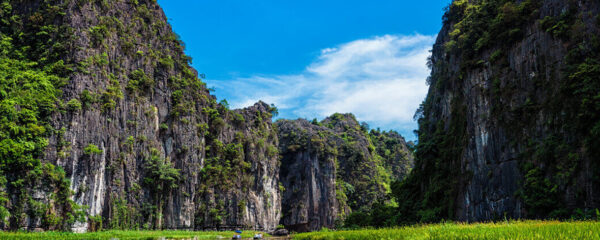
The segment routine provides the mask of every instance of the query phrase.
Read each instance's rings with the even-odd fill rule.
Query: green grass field
[[[343,239],[347,240],[370,239],[412,239],[443,240],[492,239],[520,240],[541,239],[600,239],[600,222],[569,222],[547,221],[513,221],[501,223],[469,224],[456,224],[452,223],[429,225],[416,226],[388,229],[359,230],[341,231],[326,231],[297,234],[292,237],[296,240],[324,240]]]
[[[325,240],[342,239],[346,240],[371,239],[381,239],[385,240],[400,239],[434,240],[441,239],[457,240],[486,239],[526,240],[537,239],[600,239],[600,222],[591,221],[585,222],[532,221],[511,221],[500,223],[462,224],[448,223],[384,229],[371,229],[340,231],[325,231],[295,234],[291,237],[296,240]],[[22,232],[0,232],[0,240],[14,240],[18,239],[33,240],[48,240],[52,239],[61,240],[95,240],[118,239],[160,239],[164,238],[169,239],[230,239],[234,232],[200,232],[178,231],[104,231],[100,232],[79,234],[59,232],[30,233]],[[243,238],[250,238],[256,233],[251,231],[244,231]]]
[[[101,232],[85,233],[81,234],[62,232],[48,232],[38,233],[16,232],[0,232],[0,240],[52,240],[100,240],[117,239],[121,240],[126,239],[136,240],[141,239],[162,239],[163,237],[167,239],[217,239],[221,238],[226,239],[231,239],[235,232],[204,232],[182,231],[103,231]],[[241,237],[248,238],[252,238],[256,232],[252,231],[244,231]]]

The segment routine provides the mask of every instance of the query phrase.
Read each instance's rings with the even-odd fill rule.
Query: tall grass
[[[463,224],[448,223],[385,229],[374,229],[339,231],[326,231],[296,234],[292,238],[296,240],[325,240],[342,239],[346,240],[381,239],[412,239],[443,240],[491,239],[521,240],[544,239],[600,239],[600,222],[570,222],[548,221],[507,221],[509,222],[497,223]]]
[[[145,239],[162,239],[163,237],[167,239],[216,239],[218,238],[231,239],[235,232],[205,232],[183,231],[124,231],[116,230],[114,231],[105,231],[79,234],[75,233],[61,232],[43,232],[39,233],[19,232],[0,232],[0,239],[3,240],[55,240],[100,240],[117,239],[121,240],[128,239]],[[248,238],[253,237],[256,232],[252,231],[244,231],[241,237]]]

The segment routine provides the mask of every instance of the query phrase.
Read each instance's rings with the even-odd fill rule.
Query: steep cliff
[[[412,154],[407,148],[403,138],[394,132],[381,132],[375,129],[368,133],[368,129],[360,125],[351,114],[335,114],[320,122],[301,119],[295,120],[278,120],[276,124],[279,130],[280,150],[282,157],[280,179],[284,190],[282,196],[283,205],[281,223],[291,230],[300,231],[318,230],[324,227],[332,228],[354,210],[368,210],[377,199],[383,199],[388,191],[391,180],[403,178],[410,170],[412,165]]]
[[[450,5],[444,17],[444,25],[433,48],[430,65],[432,69],[429,92],[419,111],[419,143],[417,147],[415,169],[406,181],[393,187],[404,221],[435,221],[443,219],[478,221],[505,218],[544,218],[585,217],[592,209],[600,207],[598,141],[600,121],[599,79],[600,75],[599,5],[597,1],[572,0],[480,1],[457,0]]]
[[[392,180],[403,178],[411,170],[413,158],[403,138],[395,132],[370,131],[350,114],[336,114],[320,122],[290,121],[283,120],[274,126],[271,120],[277,109],[262,102],[244,109],[230,110],[226,101],[217,102],[190,65],[191,59],[183,53],[184,45],[172,31],[163,12],[154,0],[38,0],[34,1],[0,0],[0,229],[55,230],[92,231],[100,229],[224,229],[239,228],[271,231],[281,222],[292,229],[304,231],[334,226],[352,211],[369,209],[375,199],[385,201]]]
[[[1,153],[3,178],[0,182],[0,211],[4,228],[74,229],[78,231],[97,228],[102,220],[105,227],[118,228],[155,228],[188,229],[222,228],[226,226],[245,227],[269,230],[278,225],[280,212],[277,136],[271,124],[271,107],[262,103],[246,109],[230,111],[225,104],[219,104],[189,65],[191,59],[183,53],[183,44],[171,30],[160,7],[153,0],[77,1],[16,1],[4,0],[0,3],[2,19],[2,86],[3,124],[1,129],[2,149]],[[23,76],[14,75],[20,67]]]

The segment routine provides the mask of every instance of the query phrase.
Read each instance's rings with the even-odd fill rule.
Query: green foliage
[[[273,104],[271,104],[268,110],[268,111],[271,115],[272,116],[276,116],[274,117],[278,116],[279,112],[278,113],[278,108]]]
[[[137,92],[145,92],[151,90],[154,85],[154,80],[146,75],[144,71],[140,69],[134,71],[129,74],[129,80],[127,84],[126,89],[132,93]]]
[[[82,108],[85,109],[89,109],[93,106],[91,105],[96,102],[96,96],[89,92],[89,90],[83,90],[81,94],[80,93],[80,97],[82,104]]]
[[[86,155],[90,155],[90,156],[95,154],[98,155],[103,153],[104,152],[95,145],[93,144],[89,144],[84,148],[84,152]]]
[[[130,229],[140,229],[139,221],[140,223],[140,217],[137,209],[129,205],[125,199],[121,197],[114,196],[111,208],[112,215],[108,223],[108,227],[111,229],[129,230]],[[102,218],[99,216],[93,221],[99,225],[101,231],[102,225]]]
[[[151,149],[151,157],[146,161],[145,166],[146,172],[146,176],[144,180],[146,184],[153,186],[154,191],[163,193],[168,191],[173,188],[176,188],[180,176],[179,169],[176,169],[168,159],[161,158],[157,149]]]
[[[168,57],[161,58],[159,61],[159,66],[167,70],[172,70],[174,67],[174,61],[171,56],[166,56]]]
[[[495,50],[490,56],[489,61],[492,63],[496,63],[502,56],[503,55],[502,50],[498,49],[499,50]]]
[[[43,157],[43,151],[48,144],[47,135],[47,127],[48,117],[56,110],[57,92],[52,82],[58,82],[59,77],[37,69],[37,63],[21,61],[1,57],[0,62],[0,172],[4,173],[0,181],[0,189],[6,189],[7,185],[14,186],[12,194],[20,192],[18,201],[23,201],[27,194],[24,184],[29,181],[28,177],[35,173],[41,166],[39,158]],[[8,212],[6,206],[10,192],[0,191],[0,222],[4,222],[5,218],[9,216],[16,217],[20,216]],[[14,203],[12,210],[17,212],[24,205]]]
[[[21,15],[15,13],[10,1],[1,1],[0,6],[0,83],[0,174],[0,222],[11,229],[20,229],[25,217],[29,217],[32,221],[39,221],[45,229],[56,229],[63,230],[75,221],[81,220],[84,215],[83,207],[76,204],[71,200],[70,184],[61,168],[48,163],[43,164],[41,160],[44,155],[44,151],[49,142],[48,138],[53,132],[49,119],[58,110],[57,105],[61,87],[65,86],[72,69],[65,58],[71,29],[66,26],[54,25],[61,21],[65,13],[61,11],[62,3],[46,2],[28,10]],[[43,204],[33,199],[32,187],[40,187],[53,190],[49,205]],[[67,108],[77,105],[68,103]],[[5,222],[8,216],[9,221]]]
[[[322,125],[315,117],[311,122],[313,125],[322,126]]]
[[[102,216],[88,216],[88,220],[90,232],[95,232],[102,231],[103,227],[103,225]]]
[[[75,98],[73,98],[67,102],[67,109],[70,111],[74,111],[72,112],[78,111],[82,109],[82,105],[80,101]]]
[[[267,148],[267,156],[269,157],[273,157],[278,156],[278,150],[276,146],[270,145]]]
[[[102,101],[102,110],[105,111],[111,110],[115,108],[117,104],[118,101],[123,98],[123,94],[121,90],[120,84],[118,80],[114,75],[111,74],[109,75],[110,83],[106,90],[104,91],[103,92],[101,97]]]
[[[216,134],[217,132],[221,131],[223,127],[225,127],[226,124],[220,113],[217,109],[214,109],[209,107],[205,107],[202,109],[202,113],[208,116],[209,118],[210,129]]]
[[[411,171],[412,167],[412,152],[407,148],[403,137],[397,131],[382,131],[378,129],[373,129],[368,134],[371,144],[369,146],[369,150],[379,156],[382,162],[378,164],[380,166],[384,169],[385,173],[380,173],[380,175],[386,175],[391,177],[391,180],[401,180]],[[367,130],[368,126],[361,127],[361,130]],[[390,184],[390,181],[386,181],[386,184]]]
[[[95,55],[92,57],[92,61],[96,66],[103,67],[108,65],[109,63],[108,54],[105,52],[104,52],[101,54]]]
[[[246,122],[246,120],[243,115],[236,112],[232,112],[233,120],[234,123],[238,125],[241,125]]]
[[[89,31],[90,37],[92,41],[93,46],[97,47],[98,46],[102,45],[104,42],[105,38],[107,38],[109,33],[107,26],[103,25],[98,25],[90,28]]]
[[[156,221],[154,228],[161,229],[162,211],[165,201],[164,200],[173,188],[177,188],[180,177],[180,170],[174,167],[168,158],[167,159],[160,157],[160,153],[157,149],[153,148],[150,151],[150,158],[146,159],[144,165],[145,173],[144,182],[149,189],[150,189],[155,202],[156,210],[154,217]]]
[[[498,1],[481,1],[473,2],[460,0],[462,1],[453,1],[444,16],[444,22],[452,26],[449,35],[451,40],[445,43],[444,47],[447,52],[458,53],[459,49],[463,58],[468,65],[475,63],[470,61],[475,55],[492,46],[507,46],[519,39],[522,35],[521,28],[526,24],[536,17],[536,10],[540,3],[537,1],[531,0],[523,1],[517,4],[511,1],[506,0]]]
[[[568,11],[563,11],[559,17],[546,16],[542,19],[539,22],[541,26],[546,32],[551,33],[555,37],[565,40],[568,40],[571,36],[572,32],[571,27],[573,25],[575,18],[573,15],[573,10],[568,8]]]
[[[385,202],[377,201],[373,205],[369,211],[360,210],[352,212],[344,221],[344,228],[352,228],[350,229],[362,228],[370,226],[385,227],[389,227],[397,225],[395,221],[396,210],[396,206]]]

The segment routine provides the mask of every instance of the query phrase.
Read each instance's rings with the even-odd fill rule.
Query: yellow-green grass
[[[442,239],[447,240],[494,239],[519,240],[542,239],[600,239],[600,222],[591,221],[579,222],[539,221],[507,221],[509,222],[493,223],[467,224],[457,223],[448,223],[429,225],[425,225],[385,229],[373,229],[338,231],[326,231],[296,234],[292,239],[299,240],[325,240],[342,239],[346,240],[371,239],[425,239],[430,240]]]
[[[29,232],[0,232],[0,240],[15,240],[19,239],[30,240],[83,240],[98,240],[117,239],[121,240],[126,239],[162,239],[163,237],[167,239],[217,239],[219,238],[230,239],[235,233],[231,231],[222,232],[196,231],[128,231],[113,230],[107,231],[85,233],[53,232],[41,232],[37,233]],[[247,238],[253,237],[256,232],[254,231],[243,231],[242,237]]]

